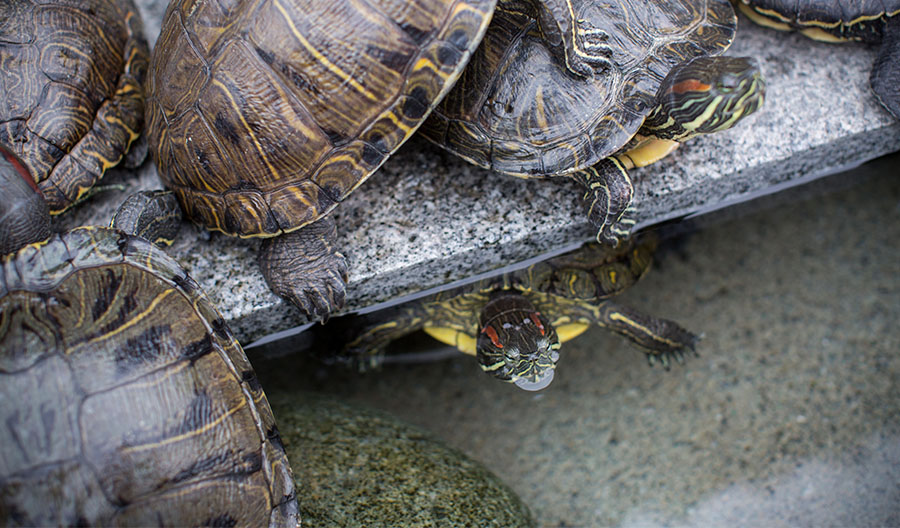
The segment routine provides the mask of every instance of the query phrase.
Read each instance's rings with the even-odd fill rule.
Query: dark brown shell
[[[27,525],[193,525],[250,526],[297,524],[293,480],[268,402],[245,355],[204,293],[173,260],[146,240],[106,228],[79,228],[25,248],[0,260],[0,423],[0,517],[8,523]]]
[[[783,24],[799,30],[814,28],[825,32],[838,38],[876,43],[881,41],[885,23],[889,18],[900,15],[900,0],[856,0],[852,1],[830,0],[807,0],[802,2],[779,0],[740,0],[740,7],[748,8],[778,24]]]
[[[430,140],[476,165],[517,176],[541,176],[567,173],[589,167],[619,150],[636,134],[648,113],[656,106],[656,90],[673,66],[695,57],[720,54],[730,46],[736,27],[736,16],[728,0],[684,0],[657,2],[626,0],[599,3],[586,0],[574,0],[567,3],[581,23],[608,35],[607,43],[612,49],[611,66],[587,79],[573,76],[551,53],[526,16],[498,11],[484,38],[458,83],[422,126],[421,133]]]
[[[327,213],[364,180],[411,135],[456,78],[483,34],[493,9],[493,0],[384,0],[364,2],[343,1],[251,0],[223,5],[212,1],[183,0],[170,3],[151,62],[148,93],[148,122],[150,146],[165,184],[178,193],[186,215],[210,228],[239,236],[270,236],[297,229]]]
[[[46,2],[15,0],[0,3],[0,143],[20,157],[30,169],[53,213],[59,213],[81,198],[103,175],[107,169],[118,164],[143,127],[144,100],[142,87],[148,66],[149,52],[138,12],[131,0],[61,0]]]

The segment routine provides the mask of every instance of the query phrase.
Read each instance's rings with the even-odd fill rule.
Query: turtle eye
[[[717,83],[717,87],[720,91],[725,92],[729,92],[733,90],[739,85],[739,81],[736,75],[730,74],[723,74],[719,79]]]
[[[520,355],[519,351],[515,348],[508,350],[505,354],[507,358],[511,360],[515,360],[519,358],[521,356]]]
[[[530,320],[537,326],[539,330],[541,335],[544,336],[545,334],[545,329],[539,318],[539,312],[533,312],[529,314]]]

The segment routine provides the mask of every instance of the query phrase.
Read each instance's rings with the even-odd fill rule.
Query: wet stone
[[[303,526],[393,526],[441,527],[466,526],[514,528],[536,526],[528,509],[506,485],[480,464],[460,452],[445,446],[425,431],[397,420],[383,413],[344,403],[336,399],[311,393],[294,391],[269,393],[270,399],[294,474]]]

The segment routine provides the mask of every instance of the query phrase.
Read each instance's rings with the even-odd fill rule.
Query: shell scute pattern
[[[622,0],[601,5],[589,2],[576,2],[577,18],[592,30],[606,33],[611,51],[611,65],[588,80],[573,77],[518,14],[497,12],[483,42],[453,90],[430,116],[421,130],[424,136],[477,165],[520,176],[537,176],[569,173],[589,166],[621,149],[635,135],[647,114],[656,106],[656,91],[673,66],[696,56],[719,55],[730,45],[736,26],[736,17],[729,3],[723,0],[685,0],[663,3]]]
[[[277,435],[271,410],[242,350],[202,291],[171,258],[145,240],[105,228],[78,228],[4,257],[0,271],[3,310],[0,319],[0,397],[31,396],[0,412],[7,427],[0,431],[0,483],[0,507],[12,521],[25,524],[145,524],[150,518],[167,525],[189,525],[228,520],[230,524],[261,525],[295,522],[296,507],[289,465],[280,443],[270,440]],[[61,261],[66,264],[51,269],[45,264]]]
[[[372,173],[411,134],[456,76],[485,28],[494,4],[490,0],[454,1],[303,2],[299,0],[255,0],[222,9],[213,2],[183,2],[170,5],[157,46],[165,51],[160,57],[183,52],[187,59],[178,65],[164,59],[154,60],[149,88],[148,122],[151,144],[162,178],[178,195],[187,215],[211,228],[238,236],[273,236],[303,227],[330,211]],[[155,79],[166,79],[166,86],[155,85]]]
[[[148,67],[149,55],[140,18],[131,0],[102,1],[95,0],[86,2],[43,2],[29,1],[5,2],[0,7],[0,54],[4,73],[0,81],[0,143],[21,158],[30,169],[53,213],[60,213],[82,198],[107,170],[118,163],[143,128],[143,91],[141,86]]]

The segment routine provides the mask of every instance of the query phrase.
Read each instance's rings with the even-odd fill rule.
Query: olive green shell
[[[464,290],[486,293],[502,288],[518,290],[527,294],[532,292],[579,301],[594,301],[615,296],[632,286],[649,270],[656,244],[652,238],[643,238],[641,242],[627,241],[615,248],[594,243],[589,243],[574,251],[496,277],[485,279],[455,292],[460,293]],[[440,293],[441,298],[453,297],[452,293]]]
[[[49,2],[30,0],[0,1],[0,132],[0,143],[21,158],[31,171],[53,213],[60,213],[77,201],[101,178],[107,169],[117,165],[143,128],[144,100],[142,85],[147,71],[149,53],[139,14],[131,0],[60,0]]]
[[[448,326],[466,329],[476,336],[481,309],[492,293],[501,290],[519,291],[549,317],[553,314],[565,315],[567,310],[559,304],[561,299],[588,304],[620,294],[641,279],[650,268],[656,244],[653,239],[642,239],[640,243],[631,240],[616,248],[594,243],[585,244],[579,249],[551,259],[545,260],[527,267],[492,277],[467,285],[437,293],[416,303],[430,321],[429,326]]]
[[[602,3],[585,0],[570,2],[581,25],[608,34],[607,44],[611,47],[610,66],[588,78],[575,77],[552,54],[537,33],[535,23],[522,14],[497,11],[484,39],[458,82],[420,130],[430,140],[476,165],[517,176],[538,176],[566,173],[588,167],[618,151],[637,133],[645,117],[656,105],[656,90],[673,66],[695,57],[721,54],[731,43],[736,27],[736,17],[729,0],[678,0],[668,1],[620,0]]]
[[[814,28],[819,29],[838,38],[876,43],[881,41],[884,21],[891,17],[900,15],[900,0],[855,0],[851,1],[831,0],[805,0],[801,2],[781,0],[737,0],[744,5],[777,23],[785,24],[796,29]]]
[[[169,5],[151,62],[148,90],[148,123],[150,148],[165,184],[177,193],[186,215],[212,229],[239,236],[272,236],[297,229],[325,215],[384,162],[415,130],[459,74],[483,34],[493,10],[493,0],[374,0],[366,2],[347,0],[251,0],[227,3],[199,0],[175,0]]]
[[[297,525],[296,503],[290,470],[268,402],[244,353],[198,285],[171,259],[146,240],[106,228],[79,228],[26,247],[0,260],[0,424],[0,520],[20,525],[107,525],[232,526]]]

